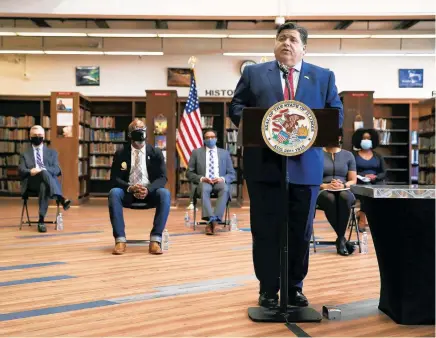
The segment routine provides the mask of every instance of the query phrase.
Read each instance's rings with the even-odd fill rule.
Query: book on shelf
[[[91,168],[91,175],[90,179],[93,180],[110,180],[110,169],[101,169]]]
[[[42,127],[45,128],[50,128],[50,116],[43,116],[42,121]]]
[[[19,180],[15,181],[11,180],[7,181],[3,180],[4,181],[0,181],[0,190],[1,192],[16,193],[20,193],[21,191],[21,184]]]
[[[100,167],[98,166],[107,167],[111,167],[113,160],[113,156],[103,156],[93,155],[91,156],[90,157],[90,166],[93,167]]]
[[[236,130],[230,130],[232,131],[227,131],[227,142],[232,142],[236,143],[237,141],[238,135],[238,131]]]
[[[91,113],[89,110],[85,109],[82,107],[80,107],[79,114],[79,122],[85,124],[90,125],[91,123]]]
[[[234,123],[233,123],[229,117],[226,117],[225,124],[225,128],[228,129],[238,129]]]
[[[423,153],[419,154],[419,167],[428,168],[435,167],[435,153],[433,152],[429,152],[431,153]]]
[[[419,121],[418,128],[419,132],[435,132],[435,117],[433,116],[428,118],[427,118],[424,120]]]
[[[419,150],[417,149],[412,149],[411,152],[411,164],[417,165],[418,163],[419,154]]]
[[[419,149],[435,150],[435,137],[434,135],[430,137],[419,137]]]
[[[90,136],[90,140],[92,141],[119,142],[123,142],[126,140],[125,137],[125,131],[116,131],[96,130],[91,130]]]
[[[116,143],[91,143],[89,146],[90,150],[90,154],[109,154],[111,155],[115,153],[115,152],[123,147],[123,144],[119,143],[115,144]]]
[[[23,116],[19,117],[9,116],[0,116],[0,127],[6,127],[29,128],[35,125],[35,118],[32,116]]]
[[[29,130],[27,129],[10,129],[0,128],[0,139],[5,140],[29,140]]]
[[[383,130],[387,129],[387,119],[381,118],[373,118],[373,128],[379,130]]]
[[[201,116],[201,120],[202,128],[204,129],[209,128],[213,128],[213,124],[214,118],[213,116]]]
[[[113,117],[107,117],[109,116],[102,117],[96,116],[92,116],[91,123],[91,127],[94,128],[100,128],[111,129],[115,128],[115,118]]]
[[[418,183],[421,184],[430,185],[434,185],[435,183],[435,173],[433,172],[423,171],[419,171]]]
[[[418,143],[418,132],[414,130],[415,131],[411,131],[411,144],[413,145],[417,145]]]

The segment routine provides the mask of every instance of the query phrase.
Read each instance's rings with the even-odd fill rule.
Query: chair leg
[[[23,201],[21,216],[19,230],[22,230],[22,226],[23,222],[24,212],[25,206],[27,202],[28,201],[24,200]]]
[[[29,215],[28,208],[27,199],[25,202],[25,208],[27,217],[27,221],[29,228],[31,225],[31,223]]]
[[[312,232],[312,237],[313,245],[314,253],[316,253],[316,243],[315,239],[314,228]]]
[[[55,224],[55,230],[59,229],[58,228],[58,218],[60,211],[60,202],[58,201],[56,201],[57,208],[56,211]]]
[[[348,241],[350,241],[353,230],[353,227],[356,233],[357,239],[357,243],[359,247],[359,253],[361,253],[361,246],[357,220],[354,207],[353,207],[351,212],[350,231]]]
[[[196,199],[193,204],[194,208],[194,214],[193,227],[194,232],[196,229],[196,220],[197,206]]]

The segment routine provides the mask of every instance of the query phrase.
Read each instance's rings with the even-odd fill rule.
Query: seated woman
[[[351,207],[355,200],[353,193],[349,189],[351,185],[356,184],[356,166],[354,157],[352,153],[337,146],[333,146],[324,148],[324,167],[323,184],[321,184],[317,202],[320,209],[324,211],[329,222],[337,234],[336,246],[338,255],[346,256],[354,252],[354,246],[346,242],[345,234],[351,211]],[[342,131],[341,129],[340,140],[342,139]]]
[[[358,184],[384,184],[384,182],[386,175],[385,163],[383,158],[373,150],[379,146],[379,135],[377,131],[373,129],[359,129],[352,135],[352,143],[354,148],[359,150],[354,155],[355,157],[358,180]],[[368,224],[365,213],[365,203],[361,200],[361,207],[358,216],[360,230],[364,231]]]

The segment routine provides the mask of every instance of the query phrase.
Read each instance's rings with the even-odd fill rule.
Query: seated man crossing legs
[[[213,235],[218,222],[222,221],[223,215],[231,192],[231,185],[235,178],[235,172],[230,154],[227,150],[216,147],[217,137],[217,133],[211,129],[207,129],[203,135],[205,147],[195,149],[192,153],[188,164],[187,177],[191,183],[198,185],[202,203],[202,219],[208,222],[205,230],[207,235]],[[218,199],[214,210],[212,210],[210,196],[212,192],[217,193]]]
[[[39,194],[39,209],[38,232],[47,232],[44,220],[47,213],[49,200],[51,198],[57,199],[62,205],[64,210],[68,210],[71,204],[70,200],[65,198],[62,194],[61,184],[57,178],[61,173],[58,158],[58,154],[56,150],[44,146],[43,142],[45,135],[44,129],[40,125],[36,125],[30,128],[30,139],[32,146],[25,151],[20,157],[19,168],[18,168],[21,179],[21,192],[23,196],[27,191],[34,192]]]

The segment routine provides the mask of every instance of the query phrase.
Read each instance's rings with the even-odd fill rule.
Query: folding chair
[[[40,222],[36,221],[31,221],[29,216],[28,205],[28,199],[36,197],[37,199],[39,196],[39,191],[33,191],[27,190],[24,194],[20,195],[23,201],[21,216],[19,230],[22,230],[24,211],[26,211],[27,221],[24,223],[27,223],[29,227],[33,224],[37,224]],[[56,202],[56,216],[54,221],[44,221],[44,223],[53,224],[55,224],[56,229],[57,227],[57,222],[58,216],[60,212],[60,203],[57,199]],[[61,169],[60,172],[58,176],[58,180],[60,176],[61,182],[61,188],[63,184],[63,180],[62,171]]]
[[[134,210],[144,210],[157,208],[145,202],[136,202],[129,205],[124,206],[122,207]],[[129,245],[130,244],[148,243],[151,241],[147,240],[128,240],[126,241]]]
[[[197,201],[200,196],[199,193],[198,189],[198,185],[192,183],[191,187],[194,191],[192,201],[193,201],[194,211],[194,220],[193,229],[196,230],[196,225],[207,225],[208,223],[209,222],[203,221],[197,222],[196,220],[197,208]],[[228,200],[226,204],[226,208],[225,212],[224,221],[219,222],[216,224],[220,225],[224,225],[224,227],[230,226],[230,209],[229,205],[231,200],[231,193],[230,191]],[[218,198],[218,196],[216,193],[212,192],[210,196],[212,200]]]
[[[355,208],[356,206],[356,202],[354,202],[351,207],[350,220],[349,218],[348,226],[347,226],[350,230],[349,229],[348,242],[354,245],[358,245],[359,249],[359,253],[361,253],[361,247],[359,233],[358,225]],[[315,234],[314,227],[313,227],[311,244],[312,243],[313,243],[313,247],[315,254],[316,252],[316,245],[336,245],[336,241],[323,241],[315,240]],[[355,229],[357,237],[357,241],[350,241],[352,235],[353,229],[354,228]],[[321,210],[318,205],[317,204],[316,209],[317,210]]]

